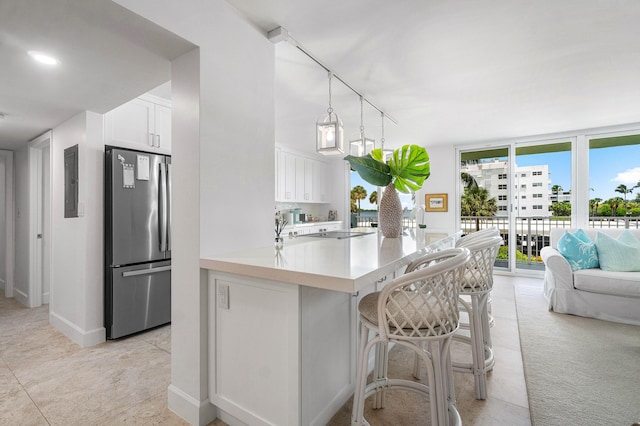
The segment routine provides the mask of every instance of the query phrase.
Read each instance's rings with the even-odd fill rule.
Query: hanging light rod
[[[282,27],[278,27],[270,31],[269,31],[267,35],[270,41],[276,44],[283,41],[288,42],[307,56],[328,72],[332,73],[333,77],[340,81],[343,84],[379,112],[386,118],[397,125],[399,123],[394,118],[380,109],[363,95],[355,89],[332,70],[304,48],[298,41],[291,37],[288,31]]]

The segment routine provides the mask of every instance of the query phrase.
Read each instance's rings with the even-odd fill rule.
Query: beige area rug
[[[562,425],[599,426],[630,425],[634,422],[640,422],[640,327],[557,313],[549,312],[541,288],[518,284],[516,291],[516,301],[518,322],[532,424],[542,426]]]

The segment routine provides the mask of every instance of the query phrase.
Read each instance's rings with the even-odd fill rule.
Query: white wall
[[[102,190],[103,180],[103,160],[102,115],[84,111],[53,129],[51,150],[52,168],[52,200],[51,204],[52,224],[52,291],[50,303],[50,323],[83,348],[105,340],[105,330],[103,326],[103,247],[103,211]],[[79,203],[84,204],[84,217],[64,218],[64,149],[79,144]]]
[[[29,284],[29,247],[28,243],[29,235],[29,183],[28,150],[25,143],[25,147],[15,152],[14,162],[15,178],[15,269],[14,296],[18,301],[26,306],[28,304]]]
[[[5,244],[6,238],[6,221],[5,214],[6,202],[5,179],[5,162],[4,157],[0,156],[0,289],[5,290],[6,272],[6,263],[5,265],[6,248]]]
[[[207,399],[207,285],[200,282],[199,257],[250,247],[271,244],[273,239],[274,179],[274,48],[264,35],[248,24],[223,0],[171,0],[163,2],[160,8],[155,0],[114,0],[122,5],[199,46],[199,62],[195,51],[173,61],[172,76],[172,141],[173,183],[174,200],[172,214],[174,237],[172,268],[173,297],[172,302],[172,382],[169,392],[169,407],[193,424],[205,424],[214,418],[215,411]]]
[[[456,174],[456,161],[455,148],[452,146],[425,146],[430,158],[431,175],[425,182],[421,190],[416,195],[417,205],[425,204],[425,194],[438,193],[444,193],[448,194],[448,212],[425,212],[425,222],[428,229],[441,229],[448,230],[455,229],[456,223],[456,213],[459,195],[457,191],[456,185],[459,185],[459,180]]]

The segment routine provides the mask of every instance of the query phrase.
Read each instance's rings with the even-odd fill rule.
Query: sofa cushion
[[[610,295],[640,297],[640,272],[615,272],[605,271],[597,269],[587,269],[574,272],[574,286],[577,290]]]
[[[640,241],[635,238],[630,232],[625,231],[620,234],[617,240],[607,234],[600,232],[597,233],[595,244],[598,252],[600,267],[602,270],[619,272],[640,271]]]
[[[557,247],[559,252],[565,257],[573,270],[577,270],[595,268],[599,267],[598,254],[595,244],[592,242],[583,230],[579,229],[573,233],[566,233],[559,239]]]

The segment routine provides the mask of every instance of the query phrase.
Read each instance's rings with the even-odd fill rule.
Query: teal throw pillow
[[[583,229],[578,229],[572,234],[580,240],[586,243],[593,243],[593,242],[586,233]]]
[[[623,231],[620,235],[617,240],[606,234],[598,232],[595,243],[598,253],[600,265],[601,269],[608,271],[626,272],[633,271],[640,271],[640,241],[628,231]]]
[[[596,268],[599,266],[598,253],[596,246],[589,238],[584,231],[580,229],[574,233],[565,233],[559,240],[557,246],[558,250],[567,260],[573,270]]]

